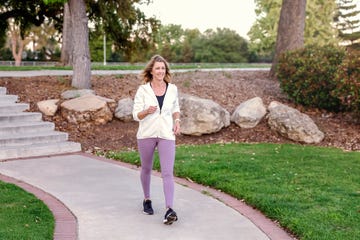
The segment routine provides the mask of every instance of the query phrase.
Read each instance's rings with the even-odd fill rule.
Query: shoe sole
[[[143,211],[143,214],[148,215],[153,215],[155,213],[150,213]]]
[[[178,220],[177,216],[173,214],[171,214],[165,219],[164,219],[163,223],[167,225],[170,225],[174,222]]]

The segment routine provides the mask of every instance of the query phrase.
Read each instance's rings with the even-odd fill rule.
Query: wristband
[[[180,122],[182,121],[178,118],[174,120],[174,122],[178,122],[176,121]]]

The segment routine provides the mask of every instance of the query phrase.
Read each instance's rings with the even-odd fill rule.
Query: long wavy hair
[[[152,77],[153,79],[151,72],[156,61],[157,62],[163,62],[165,65],[166,71],[164,79],[165,82],[170,83],[171,81],[171,75],[169,65],[168,63],[162,56],[158,55],[154,55],[147,64],[141,74],[143,84],[145,84],[152,81]]]

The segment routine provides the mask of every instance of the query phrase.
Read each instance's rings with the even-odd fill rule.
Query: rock
[[[101,100],[105,101],[110,109],[112,113],[115,113],[115,108],[116,110],[117,105],[116,101],[112,99],[103,97],[102,96],[94,95],[97,97]]]
[[[90,94],[95,95],[95,92],[93,90],[89,89],[81,89],[77,90],[68,90],[62,93],[61,96],[62,99],[71,99],[79,97]]]
[[[255,97],[240,104],[235,110],[231,117],[231,121],[235,123],[239,126],[243,128],[252,128],[256,126],[262,119],[266,114],[266,108],[263,103],[262,99],[259,97]]]
[[[319,130],[317,126],[309,116],[300,112],[297,110],[275,101],[272,101],[268,107],[269,113],[267,117],[268,119],[268,123],[271,129],[276,131],[283,136],[295,141],[299,142],[308,143],[318,143],[322,141],[324,137],[324,133]]]
[[[134,103],[134,101],[130,98],[126,98],[118,101],[118,103],[117,107],[115,111],[115,117],[122,121],[127,122],[133,121],[132,111]]]
[[[85,125],[94,123],[95,125],[99,125],[104,124],[112,120],[113,114],[108,106],[106,101],[103,100],[97,96],[93,95],[87,95],[66,101],[61,104],[61,113],[63,117],[67,119],[68,122],[72,123]]]
[[[50,99],[52,100],[47,100],[41,101],[37,103],[37,106],[41,113],[42,112],[44,115],[49,116],[54,116],[58,109],[58,105],[57,104],[59,101],[59,99]]]
[[[223,108],[218,104],[211,100],[207,99],[203,99],[198,97],[185,94],[181,94],[179,98],[181,111],[181,116],[182,120],[181,125],[181,132],[182,134],[199,136],[203,134],[207,134],[217,132],[223,128],[230,125],[230,114],[227,110]]]

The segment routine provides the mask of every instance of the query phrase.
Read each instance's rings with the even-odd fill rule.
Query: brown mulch
[[[277,81],[268,79],[268,71],[194,71],[196,72],[173,73],[173,81],[178,87],[180,92],[186,93],[213,100],[232,113],[240,103],[256,96],[261,97],[266,105],[275,100],[289,105],[296,108],[302,112],[308,114],[325,134],[325,139],[316,146],[329,146],[341,148],[345,150],[360,151],[360,125],[348,114],[338,113],[338,114],[295,105],[289,102],[281,92]],[[136,148],[136,134],[138,123],[134,122],[122,122],[116,119],[104,125],[89,127],[85,129],[68,123],[58,114],[53,117],[44,117],[44,121],[54,121],[57,130],[68,132],[70,141],[81,142],[84,151],[91,152],[95,150],[114,150]],[[42,77],[14,78],[0,78],[0,85],[8,88],[8,94],[18,95],[21,102],[30,103],[30,111],[38,111],[36,104],[39,100],[58,99],[63,91],[71,89],[69,76],[44,76]],[[177,138],[177,144],[201,144],[225,142],[249,142],[295,143],[270,130],[264,118],[259,125],[252,129],[242,129],[233,123],[228,127],[223,129],[216,133],[199,136],[188,136],[182,135]],[[117,100],[128,97],[133,97],[140,82],[139,76],[132,74],[101,76],[92,76],[92,88],[98,95]]]

